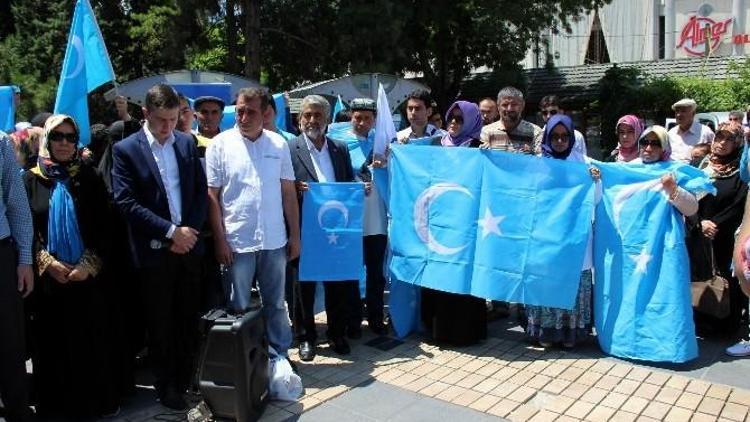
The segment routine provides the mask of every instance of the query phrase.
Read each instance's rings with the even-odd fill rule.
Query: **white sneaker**
[[[726,354],[731,356],[740,357],[746,357],[750,356],[750,340],[742,340],[734,345],[726,349]]]

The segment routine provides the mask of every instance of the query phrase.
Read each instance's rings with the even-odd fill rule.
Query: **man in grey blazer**
[[[354,176],[350,157],[346,144],[325,137],[325,129],[329,121],[330,105],[326,99],[318,95],[310,95],[303,99],[299,120],[301,135],[290,141],[290,151],[295,177],[295,183],[300,200],[300,207],[303,194],[308,188],[308,182],[354,182]],[[350,291],[359,288],[355,280],[324,282],[325,302],[328,328],[327,335],[330,346],[336,353],[347,354],[351,351],[345,337],[345,324],[350,310],[348,301],[351,296]],[[295,325],[298,332],[304,328],[304,332],[298,334],[300,359],[304,361],[311,361],[316,353],[317,335],[314,318],[314,304],[316,283],[299,281],[298,297],[295,301]],[[296,276],[298,265],[298,259],[291,264]]]

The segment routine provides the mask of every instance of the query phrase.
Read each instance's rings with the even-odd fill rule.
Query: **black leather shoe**
[[[299,356],[301,361],[309,362],[313,360],[316,354],[316,347],[314,342],[306,341],[301,341],[299,345]]]
[[[160,403],[164,406],[171,409],[176,410],[187,410],[187,404],[182,395],[174,389],[168,389],[165,393],[161,395],[160,399]]]
[[[338,338],[333,338],[329,340],[330,347],[335,353],[344,355],[349,354],[351,350],[349,345],[345,338],[342,337]]]
[[[362,332],[361,327],[348,327],[347,330],[347,337],[350,339],[360,339],[362,336]]]

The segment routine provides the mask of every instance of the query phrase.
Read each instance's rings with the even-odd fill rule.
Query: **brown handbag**
[[[711,243],[709,247],[709,254],[711,262],[712,275],[709,279],[694,281],[691,284],[692,298],[693,311],[719,319],[726,318],[730,313],[730,302],[729,281],[718,273],[716,268],[713,248]]]

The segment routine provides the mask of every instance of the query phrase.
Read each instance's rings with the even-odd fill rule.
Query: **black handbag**
[[[730,302],[730,298],[729,281],[718,273],[715,263],[715,259],[712,245],[709,241],[708,253],[711,265],[711,275],[705,279],[695,280],[691,282],[692,304],[694,312],[720,319],[728,317],[731,311]]]

